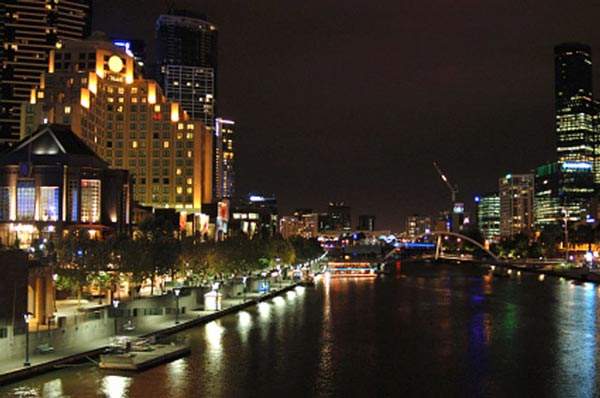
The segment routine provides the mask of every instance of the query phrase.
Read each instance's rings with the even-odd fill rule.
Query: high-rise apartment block
[[[66,41],[62,47],[50,53],[48,69],[39,88],[32,91],[30,103],[24,105],[22,118],[25,132],[33,131],[40,123],[57,123],[70,124],[74,132],[78,135],[112,167],[128,169],[134,179],[134,199],[144,205],[160,208],[176,208],[196,213],[200,213],[201,203],[209,203],[212,199],[212,136],[201,122],[191,120],[178,103],[167,100],[156,81],[141,78],[134,58],[126,53],[124,49],[102,40]]]
[[[31,89],[40,85],[40,76],[47,68],[51,49],[60,48],[64,39],[82,39],[90,33],[91,23],[90,12],[91,0],[7,0],[0,3],[0,142],[17,142],[20,137],[20,117],[21,103],[29,100]]]
[[[499,179],[500,213],[500,236],[503,238],[508,238],[518,234],[523,234],[530,237],[533,237],[534,219],[534,174],[527,174],[513,175],[509,174]]]

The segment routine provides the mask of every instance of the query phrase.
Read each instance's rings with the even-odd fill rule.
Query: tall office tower
[[[0,3],[0,143],[15,142],[20,139],[20,111],[22,103],[29,101],[32,88],[40,86],[40,76],[47,68],[50,50],[61,46],[63,39],[82,39],[89,35],[91,26],[91,0],[7,0]]]
[[[157,20],[155,29],[156,47],[156,62],[160,72],[159,80],[168,99],[176,101],[180,103],[193,120],[200,120],[211,130],[214,126],[217,62],[217,38],[218,32],[216,26],[206,21],[204,16],[181,10],[173,10],[168,14],[160,15]]]
[[[590,200],[594,193],[594,184],[600,184],[600,159],[597,155],[598,136],[594,123],[594,104],[592,96],[592,64],[590,47],[584,44],[574,43],[567,43],[556,46],[554,50],[555,62],[555,90],[556,112],[557,160],[560,165],[562,177],[559,182],[559,191],[561,206],[576,218],[585,213],[590,214]]]
[[[527,174],[513,175],[509,174],[499,179],[500,213],[500,236],[503,238],[508,238],[518,234],[524,234],[533,238],[534,218],[534,178],[533,174]]]
[[[230,198],[234,196],[235,190],[234,150],[234,122],[230,120],[226,120],[221,118],[217,118],[215,126],[215,150],[214,154],[215,162],[215,168],[213,186],[215,190],[214,195],[215,199],[224,198]]]
[[[74,132],[82,138],[92,149],[112,167],[128,169],[134,178],[134,199],[145,205],[157,208],[174,208],[200,214],[202,203],[210,203],[212,199],[212,137],[201,122],[190,120],[178,103],[166,99],[156,81],[141,78],[134,58],[126,53],[124,49],[102,40],[68,41],[51,58],[52,62],[44,78],[45,86],[32,95],[31,103],[23,105],[22,119],[26,130],[37,127],[40,123],[53,123],[70,124]]]
[[[500,241],[500,198],[498,193],[490,193],[475,197],[475,201],[477,204],[477,219],[478,227],[484,239],[490,243]]]

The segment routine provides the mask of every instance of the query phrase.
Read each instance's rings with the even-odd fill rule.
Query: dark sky
[[[408,214],[433,214],[450,207],[450,194],[431,164],[436,160],[454,184],[459,184],[459,199],[470,205],[475,194],[497,190],[498,178],[507,173],[524,173],[554,158],[554,103],[553,46],[564,41],[582,41],[600,54],[600,1],[520,1],[474,0],[468,1],[250,0],[169,1],[147,0],[98,0],[94,2],[94,30],[146,39],[151,47],[155,18],[173,5],[202,12],[219,28],[219,115],[236,121],[237,142],[236,165],[238,194],[254,192],[276,195],[282,216],[302,206],[325,212],[329,200],[344,201],[352,207],[353,215],[376,214],[378,227],[401,231]],[[594,71],[595,84],[600,82],[600,65]]]

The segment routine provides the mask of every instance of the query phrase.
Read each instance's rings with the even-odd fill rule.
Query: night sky
[[[152,48],[155,18],[171,5],[203,13],[219,28],[219,116],[236,120],[237,151],[236,156],[237,193],[275,194],[281,215],[291,214],[295,208],[311,208],[315,211],[326,211],[328,201],[343,201],[352,208],[354,219],[360,214],[376,214],[376,227],[402,231],[407,216],[412,214],[433,215],[450,207],[450,194],[431,164],[435,160],[459,189],[458,199],[471,206],[474,195],[497,190],[498,178],[508,173],[523,173],[555,158],[553,46],[563,41],[581,41],[592,46],[595,86],[600,82],[600,1],[415,1],[251,0],[169,1],[147,0],[94,0],[94,30],[146,39]]]

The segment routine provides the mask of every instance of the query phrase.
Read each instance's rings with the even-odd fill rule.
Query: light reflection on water
[[[558,330],[558,364],[556,378],[561,379],[568,378],[574,382],[567,384],[559,384],[563,396],[573,395],[580,397],[594,397],[595,384],[598,383],[595,379],[598,355],[596,341],[596,335],[598,319],[597,308],[597,291],[588,283],[581,284],[569,283],[560,285],[561,293],[566,299],[560,300],[557,310],[557,316],[562,320]]]
[[[402,277],[383,277],[368,280],[324,278],[314,287],[296,289],[279,297],[183,333],[193,342],[190,356],[138,374],[111,375],[91,367],[83,369],[65,369],[6,387],[0,387],[0,397],[67,398],[84,397],[113,398],[279,396],[468,396],[499,397],[514,396],[589,397],[598,396],[598,324],[600,317],[598,289],[593,285],[522,273],[521,277],[495,278],[454,267],[419,269],[404,265]]]
[[[131,378],[127,377],[115,375],[108,375],[103,377],[101,385],[101,390],[106,398],[119,398],[128,396],[128,390],[131,383]]]

